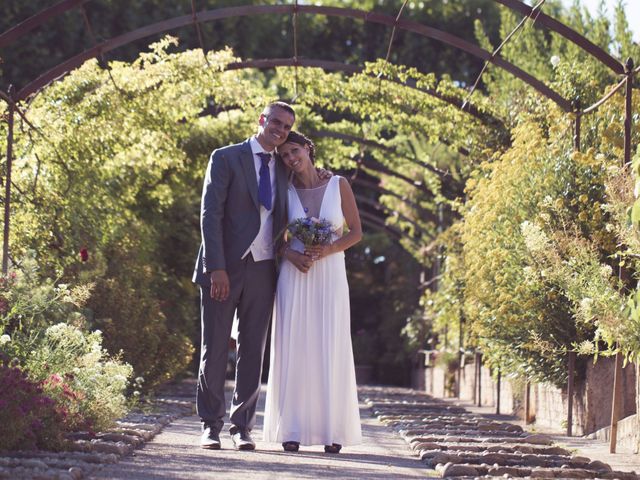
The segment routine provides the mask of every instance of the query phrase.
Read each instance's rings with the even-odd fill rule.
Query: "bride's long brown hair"
[[[307,145],[309,148],[309,156],[312,164],[315,164],[315,145],[312,140],[307,137],[301,133],[291,130],[288,135],[283,145],[287,143],[294,143],[303,146]],[[276,151],[277,154],[277,148]]]

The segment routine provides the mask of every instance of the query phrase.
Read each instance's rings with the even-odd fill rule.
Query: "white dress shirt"
[[[275,258],[273,239],[273,209],[275,205],[276,183],[276,175],[275,160],[273,152],[266,152],[254,136],[250,140],[250,145],[253,155],[257,183],[258,185],[260,176],[259,172],[263,162],[257,154],[264,152],[271,154],[271,159],[268,164],[270,174],[272,201],[272,209],[268,210],[262,205],[259,206],[260,210],[260,228],[258,234],[242,257],[245,258],[250,251],[255,262]]]

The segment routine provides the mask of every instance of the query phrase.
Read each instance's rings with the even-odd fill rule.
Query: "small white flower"
[[[11,337],[7,334],[2,334],[4,335],[0,336],[0,345],[4,345],[10,342],[11,341]]]
[[[524,221],[521,225],[521,231],[524,238],[527,249],[533,253],[544,252],[549,249],[550,243],[548,238],[542,229],[538,226],[528,221]]]
[[[554,68],[557,68],[560,63],[561,60],[559,56],[555,55],[554,55],[550,58],[550,62]]]
[[[609,175],[615,175],[619,173],[620,169],[620,167],[616,165],[610,165],[607,167],[607,171]]]
[[[613,273],[612,268],[611,266],[607,265],[601,265],[600,269],[600,273],[603,279],[609,279]]]
[[[144,381],[145,381],[143,377],[140,376],[135,379],[135,383],[140,384],[144,383]]]
[[[140,396],[140,392],[136,390],[136,391],[133,392],[133,395],[137,397]]]
[[[591,319],[593,315],[592,312],[593,299],[588,297],[586,297],[581,300],[579,305],[579,309],[585,319]]]

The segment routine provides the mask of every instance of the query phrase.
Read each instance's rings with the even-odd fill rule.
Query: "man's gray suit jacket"
[[[202,194],[200,223],[202,239],[192,280],[203,287],[211,286],[209,272],[220,269],[227,270],[238,264],[260,230],[260,206],[258,202],[258,185],[254,160],[249,140],[215,150],[211,155],[207,169]],[[281,240],[286,224],[287,170],[281,161],[276,160],[276,192],[273,207],[273,228],[274,244],[277,248]]]

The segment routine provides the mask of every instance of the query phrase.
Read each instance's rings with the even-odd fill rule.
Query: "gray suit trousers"
[[[250,253],[245,259],[226,265],[230,281],[230,295],[224,302],[214,301],[210,296],[210,288],[201,286],[201,317],[202,341],[196,400],[197,412],[204,423],[210,425],[214,431],[219,432],[223,428],[226,409],[224,389],[230,336],[235,311],[237,307],[239,326],[237,347],[238,351],[236,370],[235,388],[231,404],[230,419],[233,429],[251,430],[255,423],[255,412],[260,389],[262,368],[268,329],[272,314],[276,282],[276,269],[274,260],[255,262]]]

